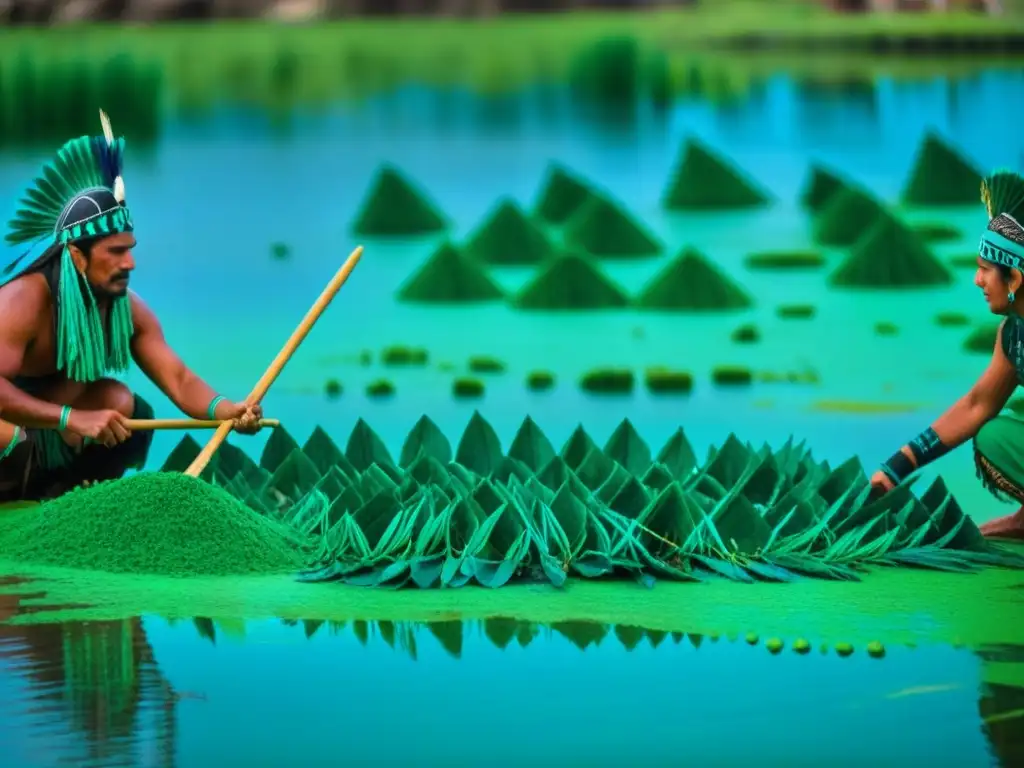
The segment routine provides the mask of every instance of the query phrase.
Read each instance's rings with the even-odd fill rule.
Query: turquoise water
[[[978,321],[989,319],[967,269],[949,289],[906,292],[837,292],[825,288],[826,271],[792,275],[747,272],[741,261],[750,250],[810,246],[809,222],[794,202],[810,161],[823,160],[895,200],[925,130],[936,129],[984,168],[1020,164],[1024,140],[1013,119],[988,119],[1024,99],[1024,70],[994,69],[976,77],[908,82],[881,80],[865,94],[811,89],[779,76],[739,104],[679,103],[664,117],[646,113],[633,130],[584,124],[564,102],[526,99],[485,114],[468,98],[410,88],[362,106],[296,116],[284,136],[259,114],[226,108],[207,120],[169,123],[159,147],[129,156],[128,193],[138,228],[136,289],[159,314],[170,342],[203,377],[231,397],[243,398],[356,242],[348,226],[378,164],[392,160],[431,192],[463,238],[503,194],[531,204],[549,160],[558,159],[624,201],[666,244],[665,255],[646,261],[608,264],[608,272],[633,291],[684,245],[696,245],[724,265],[758,300],[750,311],[708,318],[661,316],[629,311],[556,315],[519,313],[504,306],[428,309],[396,303],[394,292],[440,241],[367,242],[363,262],[264,401],[300,441],[320,423],[342,444],[357,418],[368,420],[394,453],[420,414],[427,413],[455,442],[475,408],[492,423],[506,445],[529,413],[558,446],[579,422],[601,443],[628,417],[656,450],[680,424],[700,453],[733,431],[747,440],[780,444],[793,434],[833,461],[857,454],[870,468],[930,422],[978,377],[987,359],[959,352],[968,329],[935,326],[936,313],[960,310]],[[618,631],[583,649],[563,632],[538,629],[528,646],[496,647],[485,626],[414,627],[393,650],[384,629],[293,626],[256,622],[237,627],[146,617],[115,624],[0,627],[0,759],[3,765],[411,765],[622,765],[642,754],[654,764],[989,765],[997,760],[985,734],[978,706],[992,708],[980,655],[947,647],[894,649],[883,659],[770,653],[740,642],[645,638],[628,654]],[[657,204],[682,141],[696,135],[743,166],[779,198],[766,212],[706,216],[665,216]],[[698,385],[688,398],[588,398],[574,383],[583,370],[603,365],[666,365],[693,371]],[[84,637],[113,658],[133,702],[67,680]],[[708,372],[726,362],[768,371],[816,370],[818,386],[759,383],[734,392],[712,388]],[[964,505],[979,520],[1004,511],[975,482],[968,447],[937,465]],[[474,353],[505,360],[509,372],[489,378],[481,401],[452,400],[450,363],[460,372]],[[357,364],[358,353],[398,343],[428,348],[432,365],[404,372]],[[984,216],[980,205],[961,210],[910,212],[916,220],[949,222],[963,229],[963,240],[936,247],[942,256],[971,251]],[[43,157],[0,156],[0,199],[16,197]],[[906,413],[837,415],[813,406],[829,399],[901,404]],[[522,379],[536,367],[555,371],[559,386],[547,394],[528,393]],[[818,306],[813,321],[779,321],[775,306],[800,301]],[[762,344],[741,347],[728,341],[734,327],[751,321],[763,331]],[[398,385],[393,399],[373,402],[362,393],[367,383],[382,376]],[[166,416],[175,415],[169,403],[134,371],[128,380]],[[524,284],[531,271],[497,270],[494,276],[509,289]],[[180,435],[157,436],[152,462],[161,462]],[[326,378],[339,378],[346,391],[334,402],[321,394]],[[290,261],[274,261],[268,249],[277,240],[293,246]],[[900,325],[900,335],[879,339],[872,328],[880,320]],[[239,442],[258,453],[265,436]]]
[[[383,623],[264,622],[224,625],[209,619],[169,621],[148,617],[119,622],[0,629],[0,745],[10,767],[58,764],[217,766],[325,765],[516,766],[523,764],[609,766],[636,764],[723,766],[766,765],[990,766],[998,760],[984,732],[978,702],[986,700],[982,660],[970,651],[941,646],[891,649],[884,659],[784,650],[777,655],[742,641],[573,622],[551,628],[501,619],[470,623],[440,621],[425,625]],[[84,680],[84,669],[70,661],[89,638],[93,668],[121,669],[104,690]]]

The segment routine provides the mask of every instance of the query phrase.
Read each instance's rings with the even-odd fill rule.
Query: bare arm
[[[131,295],[135,331],[131,347],[133,358],[140,368],[180,410],[191,418],[208,419],[208,407],[218,393],[189,369],[167,342],[159,322],[154,314],[137,295]],[[217,405],[216,419],[232,418],[234,409],[229,401],[223,401]]]
[[[969,391],[935,421],[932,427],[945,446],[951,450],[974,437],[983,425],[1002,410],[1018,383],[1017,374],[1012,364],[1003,352],[1002,345],[1003,326],[998,333],[992,358],[986,370]],[[916,458],[907,444],[900,449],[917,466]]]
[[[33,397],[19,389],[11,382],[20,374],[26,352],[35,339],[36,327],[42,314],[50,311],[48,293],[44,282],[33,275],[18,279],[0,288],[0,414],[4,420],[23,427],[52,428],[59,426],[62,406]]]

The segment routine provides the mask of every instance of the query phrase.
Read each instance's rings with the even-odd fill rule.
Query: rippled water
[[[989,766],[1013,755],[1014,741],[1000,744],[983,720],[1021,704],[1019,689],[992,690],[985,683],[985,661],[972,651],[942,646],[889,649],[884,659],[857,653],[845,658],[816,646],[804,656],[787,647],[776,655],[743,640],[571,622],[546,627],[504,619],[467,623],[452,620],[421,624],[382,622],[232,622],[201,618],[173,621],[149,617],[116,621],[0,628],[0,740],[5,766],[84,765],[198,766],[231,765],[376,765],[469,766],[679,764]],[[1019,722],[1019,712],[995,736]]]

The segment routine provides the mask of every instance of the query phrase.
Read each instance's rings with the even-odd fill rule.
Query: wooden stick
[[[184,418],[171,418],[167,419],[128,419],[128,429],[132,431],[171,430],[212,429],[219,427],[226,422],[222,420],[200,420]],[[280,426],[280,421],[276,419],[260,419],[260,427],[276,428]]]
[[[247,401],[251,403],[256,403],[261,401],[272,384],[316,322],[346,281],[362,255],[363,247],[359,245],[351,254],[320,295],[251,392]],[[221,424],[197,457],[184,473],[196,478],[204,471],[214,454],[232,430],[232,422],[228,421]]]

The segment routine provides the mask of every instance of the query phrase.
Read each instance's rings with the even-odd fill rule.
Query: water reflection
[[[1024,754],[1019,724],[1024,708],[1024,689],[985,681],[987,666],[1022,663],[1024,648],[1000,647],[970,651],[939,646],[891,647],[881,660],[859,652],[844,658],[825,645],[798,654],[792,638],[774,655],[762,638],[660,631],[636,626],[567,621],[546,625],[505,617],[464,621],[450,616],[427,622],[339,620],[240,621],[214,617],[168,620],[152,618],[23,626],[0,625],[0,748],[5,766],[50,765],[62,760],[78,765],[204,766],[230,752],[229,765],[321,763],[344,751],[352,765],[379,764],[383,743],[395,765],[509,765],[556,756],[559,762],[622,766],[639,755],[659,763],[728,764],[750,760],[782,765],[796,753],[815,764],[831,764],[841,755],[857,764],[1017,765]],[[516,732],[532,736],[515,754],[484,758],[490,745]],[[389,744],[385,727],[400,712],[407,747]],[[745,740],[733,738],[741,722]],[[464,749],[452,757],[453,739]]]

